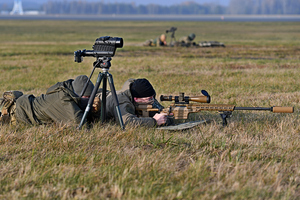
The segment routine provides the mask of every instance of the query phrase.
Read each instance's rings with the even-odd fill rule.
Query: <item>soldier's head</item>
[[[196,34],[192,33],[188,35],[189,40],[191,41],[195,39],[195,35]]]
[[[144,103],[149,103],[153,101],[156,94],[156,93],[153,87],[149,81],[147,79],[143,78],[141,79],[136,79],[132,84],[131,82],[130,88],[131,94],[135,102]]]
[[[166,40],[166,35],[164,34],[163,33],[160,37],[160,41],[165,42]]]
[[[88,80],[88,77],[85,75],[79,75],[81,76],[77,76],[72,83],[73,88],[75,93],[79,96],[81,93],[85,85]],[[91,94],[94,88],[94,84],[89,80],[87,87],[85,91],[82,96],[83,97],[90,97]]]

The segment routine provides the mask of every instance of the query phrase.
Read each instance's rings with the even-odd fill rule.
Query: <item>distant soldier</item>
[[[161,36],[154,39],[151,39],[144,42],[143,46],[165,46],[167,45],[166,40],[166,36],[167,35],[163,34]]]
[[[188,47],[194,45],[195,43],[193,41],[195,38],[196,37],[194,33],[192,33],[187,36],[181,37],[178,41],[176,46],[184,46]]]

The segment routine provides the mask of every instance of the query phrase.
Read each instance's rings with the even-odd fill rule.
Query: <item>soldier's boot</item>
[[[146,40],[143,44],[143,46],[154,46],[153,43],[154,45],[153,40]]]
[[[16,107],[15,103],[18,98],[24,94],[20,91],[8,91],[3,93],[3,98],[0,99],[0,107],[1,111],[0,118],[0,124],[10,124],[15,125],[16,123],[15,113]]]
[[[0,121],[2,126],[4,124],[9,124],[10,123],[10,119],[11,119],[9,114],[7,110],[8,109],[2,109],[1,112]]]

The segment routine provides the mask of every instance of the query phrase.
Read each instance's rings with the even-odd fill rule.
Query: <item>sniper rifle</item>
[[[232,112],[236,110],[240,110],[263,111],[270,111],[274,113],[294,113],[294,107],[282,107],[278,106],[268,107],[236,107],[235,105],[225,104],[210,104],[210,96],[205,90],[201,90],[203,96],[188,97],[190,96],[184,96],[184,93],[182,93],[178,96],[172,96],[160,95],[160,101],[175,101],[171,105],[166,108],[158,108],[152,105],[146,104],[137,106],[138,116],[149,117],[149,112],[154,112],[167,113],[170,118],[177,119],[188,119],[189,113],[195,113],[203,111],[216,111],[220,112],[220,115],[222,119],[223,126],[227,126],[227,118],[230,118],[232,116]],[[190,103],[190,101],[202,103],[206,104]]]

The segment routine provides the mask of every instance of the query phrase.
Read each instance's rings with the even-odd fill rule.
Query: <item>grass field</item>
[[[123,83],[129,78],[148,78],[155,88],[158,96],[162,94],[175,95],[182,91],[187,95],[199,95],[203,88],[211,94],[213,104],[234,104],[238,106],[293,106],[296,111],[292,114],[279,114],[267,112],[259,112],[235,111],[227,127],[222,127],[220,115],[215,112],[203,112],[190,118],[195,119],[208,119],[212,122],[184,131],[170,131],[128,127],[123,131],[115,123],[95,124],[93,129],[76,130],[76,126],[49,125],[32,127],[20,125],[16,127],[0,126],[0,199],[215,199],[300,199],[300,130],[299,126],[300,74],[300,24],[284,22],[174,22],[110,21],[0,21],[0,53],[1,57],[0,74],[0,91],[19,90],[29,94],[40,95],[56,82],[74,78],[79,74],[91,74],[94,58],[85,57],[82,63],[75,63],[73,52],[79,49],[91,49],[96,38],[107,35],[124,38],[124,47],[117,49],[110,70],[117,90],[121,88]],[[225,43],[226,48],[197,48],[145,47],[141,45],[146,39],[155,38],[173,25],[177,27],[176,38],[192,33],[196,34],[196,41],[208,41],[215,40]],[[91,80],[96,81],[98,72],[95,72]]]

